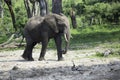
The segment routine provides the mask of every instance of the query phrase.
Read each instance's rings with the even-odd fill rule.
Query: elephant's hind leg
[[[32,57],[32,52],[33,48],[36,44],[37,43],[33,42],[29,44],[27,43],[23,54],[22,57],[26,60],[30,61],[34,61],[34,59]]]

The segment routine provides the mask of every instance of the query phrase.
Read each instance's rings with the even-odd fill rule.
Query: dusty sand
[[[89,50],[72,50],[68,51],[68,53],[64,55],[65,60],[63,61],[57,61],[56,51],[54,50],[47,50],[46,57],[45,55],[46,60],[44,61],[38,61],[38,59],[40,51],[39,49],[35,49],[33,52],[33,56],[35,60],[36,61],[26,61],[21,58],[21,56],[23,52],[23,50],[8,51],[4,51],[0,52],[0,80],[120,80],[120,59],[118,58],[90,58],[86,57],[92,55],[90,54],[95,54],[95,49]],[[74,61],[74,65],[73,63]]]

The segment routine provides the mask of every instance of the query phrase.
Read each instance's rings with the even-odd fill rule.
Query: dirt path
[[[120,72],[120,59],[116,58],[112,58],[108,59],[109,58],[104,59],[88,58],[85,56],[90,56],[90,55],[95,53],[95,50],[73,50],[68,52],[68,54],[64,55],[65,61],[62,61],[58,62],[57,59],[56,55],[56,51],[52,50],[48,50],[46,54],[46,61],[38,61],[39,53],[39,49],[35,49],[33,52],[33,56],[35,60],[31,62],[23,60],[21,57],[21,55],[23,52],[23,50],[10,51],[6,51],[0,52],[0,80],[120,80],[120,76],[119,78]],[[74,63],[76,65],[73,65],[73,61]]]

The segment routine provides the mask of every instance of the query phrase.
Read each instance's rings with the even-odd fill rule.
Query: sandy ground
[[[45,55],[46,60],[44,61],[38,61],[39,54],[40,50],[39,49],[35,49],[33,52],[33,56],[35,60],[36,61],[26,61],[21,58],[21,56],[23,52],[23,50],[8,51],[4,51],[0,52],[0,80],[120,80],[120,59],[116,58],[90,58],[86,57],[92,55],[90,54],[95,54],[95,50],[94,49],[90,50],[72,50],[68,51],[68,53],[64,55],[65,60],[63,61],[57,61],[56,51],[54,50],[47,50],[46,57]]]

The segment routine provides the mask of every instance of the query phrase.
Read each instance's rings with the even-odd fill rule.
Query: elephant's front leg
[[[45,57],[44,59],[45,55],[48,42],[49,41],[47,37],[45,38],[43,38],[42,43],[42,47],[39,59],[39,61],[45,60]]]
[[[62,40],[61,35],[63,34],[59,34],[54,38],[56,45],[57,49],[58,61],[60,61],[64,60],[62,54],[63,50],[62,52]]]

